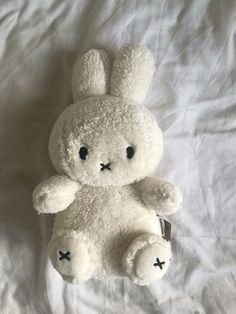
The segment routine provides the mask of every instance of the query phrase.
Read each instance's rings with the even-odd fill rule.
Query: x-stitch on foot
[[[95,261],[95,250],[93,246],[85,236],[81,233],[72,232],[69,234],[54,236],[50,243],[49,248],[49,255],[51,259],[52,263],[54,267],[62,276],[66,281],[74,283],[81,282],[88,280],[92,275],[96,264]]]
[[[126,271],[129,275],[134,281],[136,283],[140,285],[146,285],[158,279],[162,278],[165,274],[169,266],[171,258],[171,250],[170,243],[158,235],[152,234],[145,234],[140,236],[133,241],[125,254],[123,258],[123,265]]]

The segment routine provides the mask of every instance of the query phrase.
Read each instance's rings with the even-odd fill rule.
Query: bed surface
[[[189,1],[152,1],[107,1],[77,0],[21,1],[1,1],[0,9],[0,202],[0,314],[25,314],[126,313],[130,314],[153,313],[232,314],[236,312],[236,200],[235,185],[236,161],[236,64],[235,60],[236,12],[236,2],[219,0]],[[138,41],[147,45],[155,57],[157,70],[145,104],[154,114],[165,134],[165,153],[156,174],[179,185],[184,195],[184,202],[181,210],[170,218],[172,224],[173,262],[166,277],[148,287],[136,286],[128,280],[104,281],[100,282],[92,280],[78,286],[69,285],[64,283],[47,258],[47,243],[50,237],[53,216],[36,215],[32,207],[31,194],[36,184],[54,173],[48,157],[47,146],[50,130],[58,114],[71,103],[71,71],[77,56],[92,47],[106,49],[112,57],[124,43]]]

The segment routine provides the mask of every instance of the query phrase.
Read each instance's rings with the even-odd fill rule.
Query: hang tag
[[[171,224],[166,220],[162,217],[160,217],[158,216],[160,222],[162,234],[163,238],[164,238],[168,241],[171,241]]]

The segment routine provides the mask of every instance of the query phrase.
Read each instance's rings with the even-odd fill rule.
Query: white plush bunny
[[[148,49],[140,45],[126,45],[122,49],[111,70],[107,54],[102,50],[89,49],[75,65],[72,82],[74,103],[60,115],[52,131],[49,144],[49,151],[51,160],[59,174],[52,177],[38,185],[33,194],[33,204],[39,213],[56,213],[53,235],[49,245],[49,255],[56,270],[69,282],[82,282],[91,278],[118,277],[129,276],[136,284],[144,285],[162,277],[167,271],[171,258],[170,242],[163,239],[158,215],[168,215],[176,211],[183,199],[177,187],[160,179],[148,176],[153,173],[161,158],[163,149],[163,135],[151,113],[141,105],[151,81],[155,69],[153,57]]]

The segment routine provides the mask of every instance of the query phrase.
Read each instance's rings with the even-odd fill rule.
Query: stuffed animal
[[[72,87],[74,102],[58,118],[52,130],[49,143],[49,152],[52,163],[59,174],[51,177],[38,185],[33,193],[33,205],[38,212],[56,214],[52,238],[49,244],[49,255],[54,267],[66,281],[76,283],[86,281],[91,278],[112,278],[128,277],[140,285],[147,285],[165,275],[171,260],[171,244],[162,235],[160,220],[157,216],[169,215],[177,210],[182,200],[181,193],[177,187],[156,177],[151,177],[161,158],[163,150],[163,135],[153,116],[142,104],[152,78],[155,67],[153,56],[146,47],[137,44],[123,46],[111,69],[109,58],[104,50],[91,49],[80,58],[75,65],[72,80]]]

